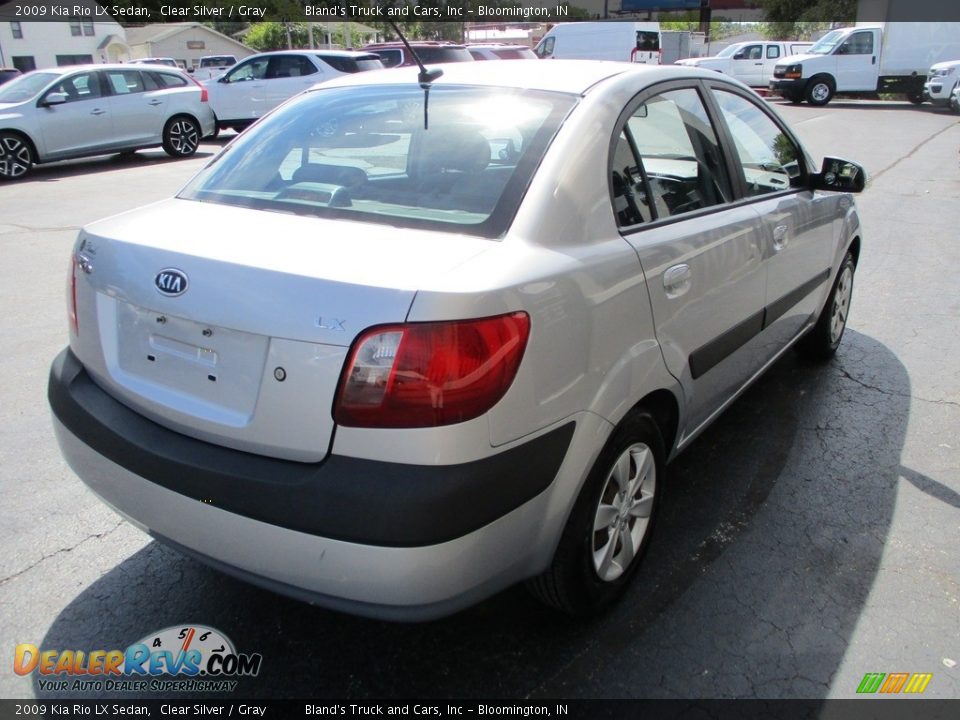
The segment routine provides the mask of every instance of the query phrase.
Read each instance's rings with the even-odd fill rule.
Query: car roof
[[[260,57],[278,55],[310,55],[322,57],[336,57],[353,58],[369,56],[371,53],[366,51],[346,50],[310,49],[292,49],[290,50],[282,50],[263,52],[243,58],[245,60],[255,57]]]
[[[496,63],[463,63],[427,64],[431,67],[443,68],[443,75],[434,81],[433,85],[460,84],[563,92],[582,95],[592,87],[612,77],[630,73],[644,79],[643,85],[665,80],[694,76],[716,79],[716,72],[674,65],[649,65],[607,61],[577,60],[545,60],[534,63],[528,60],[503,60]],[[320,88],[338,86],[390,84],[417,84],[418,68],[413,66],[365,72],[341,77],[323,83]]]
[[[410,45],[415,48],[418,47],[440,47],[457,48],[466,47],[463,44],[446,41],[437,41],[411,40]],[[405,48],[403,41],[391,41],[364,45],[365,50],[382,49]]]
[[[151,64],[141,62],[137,63],[132,62],[128,63],[100,63],[64,66],[45,68],[39,68],[30,73],[51,73],[60,75],[64,75],[77,72],[100,70],[144,70],[138,65]],[[154,65],[148,70],[153,71],[162,71],[183,73],[178,66],[177,68],[161,65]]]

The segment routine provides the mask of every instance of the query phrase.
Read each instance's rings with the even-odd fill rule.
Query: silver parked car
[[[214,131],[214,117],[207,101],[207,90],[179,71],[158,65],[102,64],[47,69],[30,72],[0,88],[0,180],[14,180],[26,176],[35,164],[59,160],[160,146],[172,157],[186,157],[194,154],[202,137]]]
[[[292,100],[224,149],[176,198],[86,226],[77,238],[69,284],[69,347],[52,364],[49,391],[56,433],[67,462],[96,494],[152,536],[227,572],[287,594],[346,611],[396,619],[441,617],[524,579],[545,602],[574,614],[593,612],[614,600],[637,570],[655,519],[668,463],[791,345],[818,359],[833,355],[843,336],[862,236],[852,193],[865,186],[862,167],[831,157],[817,169],[783,120],[745,85],[708,70],[586,61],[447,64],[425,98],[416,67],[360,74],[332,81]]]
[[[245,58],[220,77],[205,82],[210,92],[210,101],[216,116],[218,129],[231,128],[241,131],[284,101],[316,84],[342,75],[384,68],[379,58],[368,52],[331,50],[288,50],[262,53]]]

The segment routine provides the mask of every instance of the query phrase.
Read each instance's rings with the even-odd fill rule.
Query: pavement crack
[[[906,154],[902,156],[891,164],[875,173],[868,178],[868,185],[884,174],[896,167],[902,162],[911,158],[925,145],[945,132],[953,129],[959,123],[954,123],[941,129],[932,135],[922,140]]]
[[[897,392],[885,389],[868,383],[855,377],[843,368],[838,368],[843,377],[857,384],[866,389],[872,390],[887,396],[903,398],[931,404],[944,405],[956,407],[960,407],[960,403],[948,400],[926,398],[910,394]]]
[[[41,556],[40,558],[26,567],[6,577],[0,579],[0,587],[28,572],[42,563],[50,559],[59,555],[72,552],[82,545],[91,540],[101,539],[109,535],[118,529],[125,521],[121,519],[116,524],[105,531],[87,536],[70,547],[61,548],[52,553]]]

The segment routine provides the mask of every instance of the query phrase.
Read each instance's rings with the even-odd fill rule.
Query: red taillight
[[[73,335],[79,335],[77,309],[77,287],[76,276],[78,264],[75,256],[71,254],[67,285],[68,315],[70,329]]]
[[[529,317],[524,311],[484,319],[429,323],[411,323],[377,327],[366,331],[355,341],[342,375],[334,407],[334,419],[338,424],[357,427],[402,428],[439,426],[462,422],[482,415],[501,399],[513,381],[523,355],[529,334]]]
[[[208,91],[207,87],[195,79],[194,77],[187,75],[188,79],[201,88],[201,96],[200,101],[204,103],[208,102]]]

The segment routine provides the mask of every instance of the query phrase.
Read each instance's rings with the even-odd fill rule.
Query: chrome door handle
[[[689,265],[684,263],[670,267],[663,273],[663,284],[668,298],[675,298],[681,296],[689,290],[692,284],[692,277]]]
[[[153,99],[148,102],[149,105],[154,106],[160,105],[163,104],[163,100]]]
[[[775,252],[779,252],[789,244],[788,227],[785,225],[777,225],[773,231],[773,248]]]
[[[98,108],[93,110],[92,110],[90,114],[99,116],[106,113],[106,111]]]

